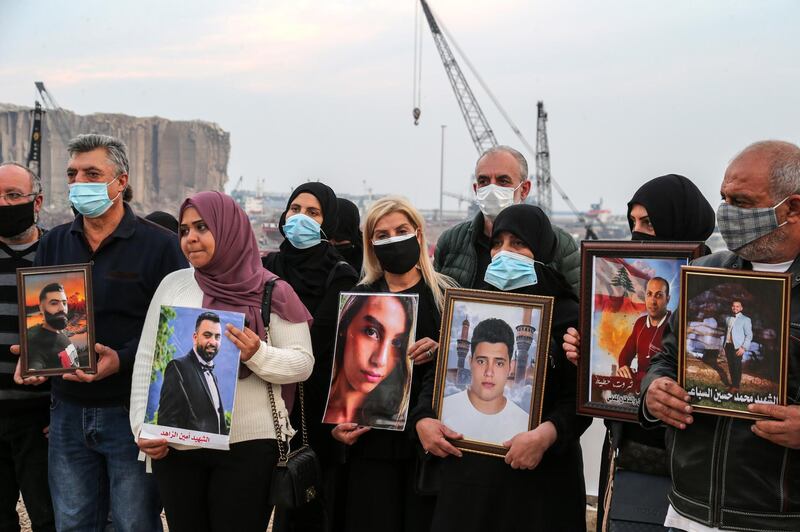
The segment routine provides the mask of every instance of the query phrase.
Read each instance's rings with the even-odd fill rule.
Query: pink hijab
[[[265,282],[278,278],[273,290],[271,310],[283,319],[293,323],[307,322],[311,326],[312,317],[290,285],[262,266],[256,239],[246,214],[230,196],[216,191],[204,191],[186,199],[180,207],[179,221],[187,207],[194,207],[207,225],[215,239],[215,252],[209,263],[201,269],[196,269],[194,275],[203,293],[203,308],[243,312],[249,322],[249,327],[263,339],[265,333],[261,315],[261,306]],[[240,368],[240,379],[251,373],[243,364]],[[293,398],[293,387],[283,386],[284,399],[288,393]],[[292,401],[287,401],[290,410]]]

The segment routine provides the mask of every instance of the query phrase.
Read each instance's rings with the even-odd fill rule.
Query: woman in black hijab
[[[607,509],[603,502],[614,504],[613,494],[609,493],[610,479],[614,478],[613,484],[618,489],[624,485],[624,478],[615,477],[615,470],[620,467],[639,474],[640,482],[649,489],[638,490],[634,506],[627,504],[629,508],[639,507],[642,516],[647,516],[638,524],[645,525],[660,524],[667,512],[666,490],[669,484],[663,428],[645,430],[634,424],[615,421],[606,421],[607,432],[602,452],[598,491],[599,497],[597,531],[605,530],[606,520],[613,519],[613,515],[606,517]],[[715,226],[715,211],[694,183],[684,176],[670,173],[648,181],[638,189],[628,203],[628,219],[632,240],[663,241],[696,241],[705,242],[713,233]],[[577,364],[580,339],[577,329],[571,328],[564,337],[564,347],[570,360]],[[636,513],[628,511],[626,518],[633,526]],[[710,253],[709,248],[704,245],[704,254]],[[644,497],[650,493],[654,497]]]
[[[278,252],[267,255],[262,262],[266,268],[279,276],[290,284],[317,321],[316,311],[332,284],[342,278],[348,278],[353,282],[346,289],[351,288],[357,280],[357,275],[335,248],[327,241],[334,233],[338,224],[339,204],[334,191],[325,184],[318,182],[310,182],[299,186],[293,191],[279,220],[279,230],[286,238],[281,244]],[[295,216],[304,218],[304,223],[300,224],[290,223]]]
[[[285,238],[277,252],[268,255],[262,260],[265,267],[289,283],[312,315],[314,320],[310,331],[315,362],[312,374],[304,387],[306,418],[310,444],[319,457],[325,483],[329,485],[334,482],[336,464],[330,429],[320,424],[328,394],[338,310],[338,294],[352,289],[359,276],[328,240],[337,227],[338,203],[334,191],[323,183],[309,182],[294,189],[280,218],[279,228]],[[321,505],[308,504],[299,511],[276,511],[275,530],[326,530],[325,522],[334,519],[333,489],[323,490]],[[293,408],[291,418],[292,426],[300,427],[300,408]]]
[[[352,202],[343,198],[338,198],[338,223],[336,228],[330,237],[330,241],[344,258],[357,272],[361,272],[363,263],[363,251],[362,234],[360,228],[360,216],[358,207]]]
[[[460,457],[448,456],[442,461],[442,480],[431,530],[461,532],[499,530],[511,532],[533,530],[562,531],[585,531],[585,488],[580,437],[590,423],[590,419],[576,414],[576,369],[566,359],[558,340],[567,328],[577,324],[579,311],[577,299],[564,277],[545,263],[552,261],[558,243],[547,216],[536,206],[520,204],[504,208],[494,221],[492,236],[492,262],[487,269],[484,289],[554,297],[551,337],[547,359],[547,369],[542,411],[542,423],[533,430],[515,435],[510,441],[505,459],[468,453]],[[435,442],[424,439],[421,423],[436,424],[441,422],[429,418],[418,423],[417,430],[424,447],[437,456],[443,456]]]
[[[669,174],[652,179],[639,188],[628,203],[628,220],[633,240],[686,241],[705,241],[712,235],[715,225],[715,212],[698,188],[686,177],[674,174]]]

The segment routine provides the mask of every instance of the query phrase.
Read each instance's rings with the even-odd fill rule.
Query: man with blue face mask
[[[526,159],[519,151],[507,146],[498,146],[489,149],[481,155],[476,164],[473,188],[480,211],[473,219],[461,223],[445,231],[438,239],[434,258],[436,270],[454,279],[464,288],[477,288],[482,284],[487,268],[491,262],[490,251],[490,238],[494,219],[506,207],[523,202],[530,192],[532,183],[528,178],[528,167]],[[577,293],[580,279],[580,255],[578,247],[573,238],[560,228],[553,227],[557,237],[558,247],[552,266],[565,277]]]
[[[67,146],[70,156],[67,171],[70,203],[77,214],[73,222],[56,227],[42,237],[34,262],[34,266],[51,266],[91,262],[98,371],[94,375],[82,372],[51,378],[52,392],[50,412],[49,477],[57,530],[104,530],[110,507],[116,531],[161,530],[160,511],[161,507],[155,484],[138,458],[139,452],[130,429],[128,411],[132,367],[148,306],[159,283],[168,273],[187,266],[175,234],[136,216],[127,202],[131,197],[126,147],[118,138],[89,133],[72,139]],[[22,377],[17,373],[14,379],[20,384],[40,384],[44,377]]]
[[[661,352],[652,359],[649,370],[643,381],[639,418],[645,427],[662,423],[668,427],[666,445],[671,454],[672,486],[669,496],[670,506],[664,525],[673,529],[704,532],[720,530],[800,530],[800,404],[800,376],[796,370],[800,360],[800,344],[791,340],[789,347],[788,406],[750,405],[749,411],[766,415],[773,419],[755,421],[693,413],[687,393],[676,383],[678,342],[675,332],[679,313],[674,313],[672,327],[665,333]],[[792,273],[791,334],[795,339],[800,333],[800,259],[800,148],[787,142],[766,141],[753,144],[740,153],[729,165],[721,186],[722,203],[717,212],[717,222],[729,249],[696,260],[692,263],[698,266]]]

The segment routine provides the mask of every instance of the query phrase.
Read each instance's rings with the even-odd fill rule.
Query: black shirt
[[[22,249],[13,249],[0,241],[0,415],[9,412],[20,412],[37,409],[47,412],[50,400],[50,380],[38,386],[20,385],[14,383],[13,376],[19,357],[10,353],[10,345],[20,344],[19,335],[18,298],[16,282],[16,269],[32,266],[39,240]]]
[[[164,277],[175,270],[186,268],[188,264],[179,247],[177,235],[147,220],[137,217],[126,203],[124,216],[114,231],[93,252],[85,239],[82,216],[78,215],[73,222],[56,227],[42,237],[34,262],[35,266],[65,265],[92,262],[92,283],[96,341],[117,351],[120,361],[120,372],[90,384],[71,382],[58,378],[51,379],[54,396],[88,406],[124,405],[129,403],[132,369],[146,314],[154,292]]]
[[[477,255],[476,272],[473,284],[470,288],[480,288],[484,283],[485,273],[491,261],[491,240],[482,230],[475,233],[475,238],[474,245]]]
[[[37,324],[29,329],[27,333],[27,360],[29,369],[62,369],[62,365],[59,354],[67,348],[71,344],[68,338],[64,333],[58,332],[54,332],[44,328],[41,324]]]
[[[435,359],[430,362],[413,366],[413,371],[408,414],[404,432],[381,430],[372,430],[362,435],[350,449],[351,454],[380,458],[400,458],[412,456],[413,448],[412,442],[416,439],[416,421],[427,416],[422,413],[431,411],[430,392],[426,393],[423,382],[431,381],[435,374],[436,364]],[[441,315],[436,305],[432,293],[422,278],[417,284],[405,290],[392,293],[403,294],[419,294],[416,334],[416,341],[428,337],[438,342],[440,329]],[[370,285],[359,285],[353,291],[370,293],[389,292],[388,286],[383,278]]]

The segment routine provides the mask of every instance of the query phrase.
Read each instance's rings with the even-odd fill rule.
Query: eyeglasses
[[[8,192],[10,193],[0,194],[0,199],[6,199],[7,202],[15,202],[27,197],[36,196],[39,194],[37,193],[26,193],[28,194],[17,192]]]

